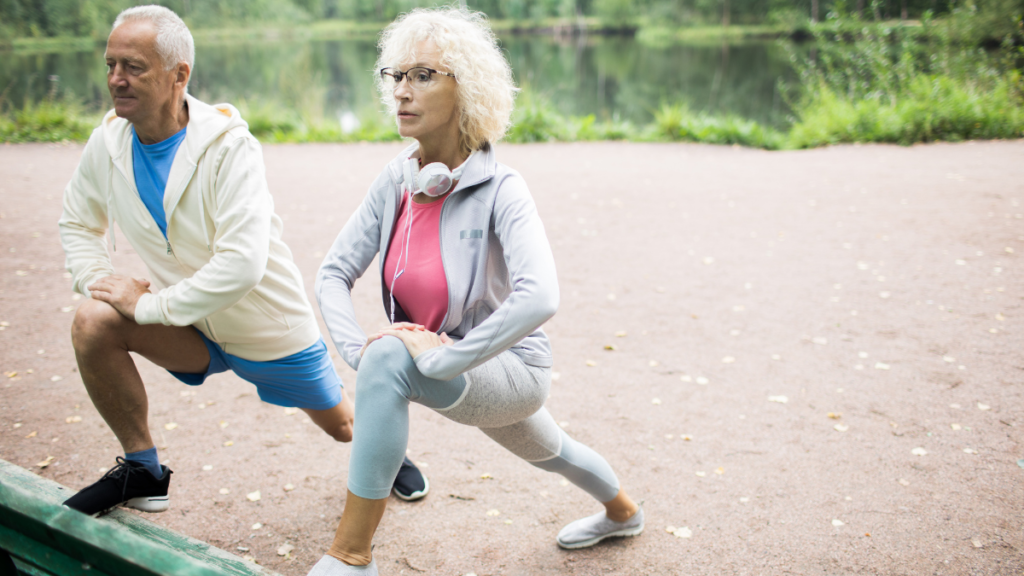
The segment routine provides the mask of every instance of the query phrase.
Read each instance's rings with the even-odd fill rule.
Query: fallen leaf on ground
[[[692,531],[687,527],[682,527],[673,531],[672,534],[678,538],[688,538],[692,537]]]
[[[226,488],[221,488],[218,492],[222,495],[226,495],[230,493],[230,490]]]
[[[888,370],[890,369],[890,365],[881,362],[877,362],[875,365],[876,370],[877,369],[884,370]]]
[[[493,478],[491,474],[489,473],[483,473],[485,474],[481,474],[480,478],[483,479],[491,479]]]
[[[10,371],[5,373],[5,376],[9,377],[7,378],[12,378],[17,376],[19,372],[15,371]]]
[[[70,416],[65,419],[66,423],[77,423],[82,421],[82,417],[77,415],[73,416]]]
[[[972,538],[971,540],[972,544],[975,548],[982,548],[983,544],[980,539],[976,538]]]
[[[277,555],[282,556],[286,556],[294,550],[294,546],[289,543],[285,543],[284,545],[280,546],[277,550]]]
[[[586,360],[585,364],[589,367],[594,367],[598,364],[595,361],[591,360]]]
[[[260,500],[261,498],[261,494],[259,490],[247,494],[246,498],[250,501],[255,502]]]
[[[724,467],[720,467],[715,470],[715,473],[719,475],[723,475],[725,472],[725,471]]]
[[[211,471],[213,468],[213,466],[211,465],[206,465],[202,466],[202,468],[203,471]]]
[[[486,512],[487,516],[491,516],[491,517],[500,515],[500,511],[496,509],[492,509]]]
[[[259,530],[263,527],[262,523],[256,522],[258,523],[253,524],[251,527],[252,530]]]
[[[225,421],[220,421],[219,423],[219,427],[223,429],[224,428],[226,428],[229,424],[229,422]]]
[[[26,439],[35,437],[37,435],[37,431],[34,431],[25,436]]]
[[[697,377],[695,382],[699,385],[706,385],[710,382],[709,381],[706,377]]]
[[[50,378],[51,381],[56,382],[62,380],[62,377],[58,375],[55,375]]]
[[[904,486],[909,486],[910,484],[910,482],[908,480],[900,478],[899,480],[898,478],[898,483]]]
[[[49,455],[46,459],[36,464],[39,468],[45,468],[49,466],[53,461],[55,457]]]
[[[990,406],[979,402],[977,405],[977,409],[984,411],[990,410]]]
[[[839,419],[843,416],[842,415],[841,413],[831,412],[827,412],[827,417],[831,419]]]
[[[604,346],[604,350],[609,351],[615,351],[616,349],[617,348],[613,345],[609,344]]]
[[[621,337],[620,338],[628,336],[626,331],[619,331],[615,333],[616,338],[617,337]]]
[[[699,477],[704,477],[706,476],[706,472],[702,471],[698,471],[694,473]]]
[[[651,367],[655,367],[659,365],[659,362],[655,360],[650,360],[647,364]]]
[[[284,413],[286,416],[290,416],[295,414],[299,412],[299,409],[294,407],[290,407],[288,408],[284,408]]]
[[[289,483],[285,485],[284,484],[283,490],[287,492],[293,491],[295,488],[294,484]]]
[[[694,438],[690,435],[684,435],[680,437],[685,441],[690,441]]]
[[[943,356],[943,360],[948,363],[952,363],[955,362],[955,357],[949,356]]]
[[[172,430],[176,429],[179,425],[176,423],[172,422],[164,425],[164,428],[169,431]]]
[[[656,398],[653,399],[652,400],[652,404],[657,405],[661,405],[662,403],[662,402],[660,399]]]
[[[681,381],[686,382],[692,382],[692,377],[684,374],[680,377]]]
[[[962,429],[962,427],[960,424],[954,423],[950,425],[951,429],[955,431],[958,431]]]
[[[844,525],[846,524],[842,521],[837,519],[833,519],[831,523],[835,527],[839,527]]]
[[[963,451],[964,453],[971,454],[978,454],[978,453],[975,449],[969,448],[964,448]]]
[[[924,448],[920,447],[916,447],[911,450],[911,454],[918,456],[923,456],[928,454],[928,453]]]
[[[229,447],[234,445],[233,441],[229,440],[227,442],[226,440],[223,444],[224,447]]]
[[[784,403],[788,403],[788,397],[783,395],[775,395],[773,396],[769,396],[768,399],[769,402]]]
[[[845,432],[849,430],[849,426],[841,423],[839,423],[834,426],[834,430],[841,432]]]

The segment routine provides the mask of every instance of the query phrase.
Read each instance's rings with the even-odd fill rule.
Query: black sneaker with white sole
[[[100,515],[119,505],[147,512],[164,512],[169,506],[168,487],[172,471],[161,464],[163,474],[160,479],[155,478],[142,464],[126,460],[120,456],[116,459],[118,464],[107,472],[100,480],[82,490],[64,502],[64,506],[89,515]]]
[[[429,482],[419,469],[406,457],[404,459],[393,485],[393,492],[399,498],[406,501],[412,501],[420,499],[426,496],[429,491]]]

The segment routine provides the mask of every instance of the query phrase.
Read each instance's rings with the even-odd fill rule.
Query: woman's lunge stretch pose
[[[543,406],[551,381],[552,354],[548,338],[539,327],[556,312],[559,296],[553,256],[534,203],[521,175],[497,161],[492,143],[501,138],[509,125],[515,89],[509,68],[482,14],[451,8],[413,11],[394,22],[381,34],[378,87],[397,120],[400,134],[417,141],[386,166],[335,241],[318,274],[315,292],[333,341],[346,362],[357,370],[355,424],[346,504],[333,544],[310,575],[377,574],[370,546],[407,447],[410,402],[420,403],[456,422],[477,427],[509,451],[537,467],[560,474],[601,502],[606,510],[567,525],[557,536],[558,545],[569,549],[590,546],[609,536],[633,536],[643,531],[643,512],[621,487],[610,465],[596,452],[566,435]],[[356,321],[350,289],[379,253],[384,305],[392,326],[368,337]]]

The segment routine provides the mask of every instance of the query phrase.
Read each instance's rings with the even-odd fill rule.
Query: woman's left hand
[[[455,343],[443,332],[439,335],[427,330],[382,330],[380,334],[393,336],[399,338],[404,343],[412,358],[414,359],[421,354],[431,349],[444,345],[452,345]]]

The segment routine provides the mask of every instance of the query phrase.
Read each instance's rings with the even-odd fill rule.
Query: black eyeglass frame
[[[456,79],[454,74],[436,70],[431,68],[420,66],[416,66],[404,72],[396,68],[386,67],[379,70],[380,77],[387,83],[388,79],[395,81],[394,88],[401,84],[403,78],[410,79],[409,74],[415,70],[425,70],[431,74],[431,77],[427,80],[432,82],[432,74],[438,74],[450,77]],[[410,81],[410,86],[416,88],[415,84]],[[386,71],[394,71],[393,73]]]

